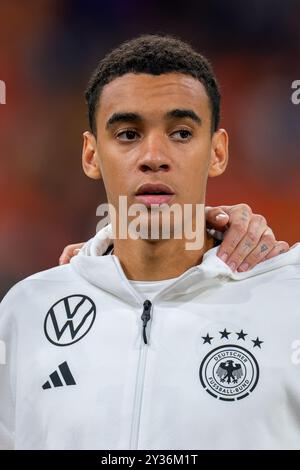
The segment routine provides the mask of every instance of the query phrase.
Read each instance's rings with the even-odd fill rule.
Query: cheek
[[[118,204],[118,199],[120,195],[126,195],[127,193],[128,179],[127,175],[129,174],[125,166],[118,161],[118,163],[111,158],[103,161],[102,163],[103,171],[103,180],[108,200],[116,207]]]
[[[121,192],[121,188],[124,193],[130,179],[130,176],[136,172],[136,161],[137,159],[135,153],[138,151],[135,149],[130,152],[129,150],[113,144],[104,145],[100,151],[102,171],[103,179],[107,179],[107,186],[114,188],[115,192]]]
[[[206,184],[208,176],[209,167],[210,161],[210,153],[207,148],[205,153],[199,151],[194,153],[193,158],[186,160],[181,166],[179,173],[181,176],[182,186],[184,189],[185,196],[185,200],[189,199],[191,201],[202,201],[205,194]]]
[[[207,144],[206,145],[202,144],[198,146],[193,144],[193,148],[189,149],[189,153],[188,151],[181,160],[182,164],[182,170],[185,169],[185,173],[189,172],[189,180],[192,181],[196,179],[200,180],[202,175],[206,176],[210,164],[211,156],[211,145]]]

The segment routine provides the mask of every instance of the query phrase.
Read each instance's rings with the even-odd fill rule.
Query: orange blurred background
[[[102,185],[85,177],[81,169],[82,132],[87,129],[86,109],[83,94],[88,79],[98,60],[108,51],[123,41],[144,33],[170,33],[190,42],[213,62],[222,90],[222,126],[228,130],[230,137],[230,164],[225,175],[210,181],[207,201],[209,205],[248,203],[254,211],[265,216],[278,237],[292,244],[299,240],[300,162],[300,105],[291,104],[292,82],[300,78],[300,1],[254,0],[248,3],[235,0],[189,1],[185,2],[149,0],[145,5],[136,0],[87,1],[28,0],[24,2],[13,0],[0,0],[0,80],[6,81],[6,105],[0,105],[0,141],[1,147],[0,170],[0,294],[4,294],[16,281],[32,273],[56,265],[62,249],[66,244],[87,239],[94,235],[97,222],[96,207],[106,199]]]

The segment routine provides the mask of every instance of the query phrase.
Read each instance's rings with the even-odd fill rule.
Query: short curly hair
[[[153,75],[157,75],[174,72],[178,72],[192,76],[200,81],[205,88],[210,101],[212,116],[211,128],[212,132],[216,131],[218,127],[220,118],[220,93],[218,83],[211,66],[209,62],[205,57],[194,50],[191,45],[175,37],[168,35],[158,35],[146,34],[123,43],[109,53],[101,60],[90,78],[85,94],[86,101],[88,106],[88,112],[89,124],[92,132],[96,135],[96,113],[102,89],[107,84],[116,78],[128,73],[144,73]]]

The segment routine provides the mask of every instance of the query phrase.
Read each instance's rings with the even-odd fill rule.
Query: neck
[[[127,278],[131,280],[148,281],[156,281],[178,277],[190,268],[201,263],[203,258],[204,253],[214,246],[214,240],[206,231],[204,226],[204,244],[201,249],[191,250],[186,250],[185,247],[186,240],[182,239],[154,240],[156,241],[137,239],[139,240],[125,239],[118,239],[114,240],[114,253],[119,259],[125,274]]]

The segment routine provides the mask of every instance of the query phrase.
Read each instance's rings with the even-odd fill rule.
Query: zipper
[[[151,311],[153,307],[153,300],[146,299],[143,303],[143,311],[141,316],[142,324],[142,331],[140,351],[137,370],[137,376],[135,392],[132,423],[130,441],[130,450],[138,450],[138,442],[140,431],[140,425],[142,404],[145,374],[148,345],[148,339],[150,335],[151,325],[151,321],[147,339],[146,333],[147,325],[151,317]],[[184,278],[188,276],[198,268],[194,267],[189,272],[182,276],[180,280],[179,279],[172,284],[172,287]],[[170,285],[155,296],[155,300],[160,297],[161,294],[168,290]]]
[[[143,312],[141,316],[141,319],[143,323],[143,339],[145,344],[147,344],[147,339],[146,330],[147,324],[151,317],[150,314],[152,304],[150,300],[145,300],[143,304]]]
[[[142,334],[140,340],[140,349],[138,361],[135,390],[133,409],[133,414],[131,428],[130,441],[129,450],[136,450],[138,447],[138,442],[140,431],[140,425],[142,404],[145,374],[148,345],[148,340],[150,336],[151,322],[148,333],[148,339],[146,332],[148,323],[151,318],[151,311],[153,308],[153,298],[152,302],[148,299],[143,301],[137,292],[133,289],[125,275],[118,259],[116,257],[115,262],[119,272],[120,276],[127,285],[128,288],[143,307],[141,318],[142,322]],[[186,273],[181,276],[181,278],[176,280],[172,285],[165,288],[154,297],[156,301],[161,295],[163,293],[189,275],[193,272],[197,270],[197,267],[193,267]]]
[[[151,310],[153,306],[150,300],[146,299],[143,303],[143,311],[141,317],[143,330],[142,331],[140,350],[137,372],[137,376],[135,392],[133,411],[133,415],[131,431],[130,445],[130,449],[138,449],[138,442],[140,427],[141,414],[143,394],[145,374],[147,353],[148,349],[148,341],[146,331],[148,323],[151,317]],[[150,334],[149,330],[148,337]]]

